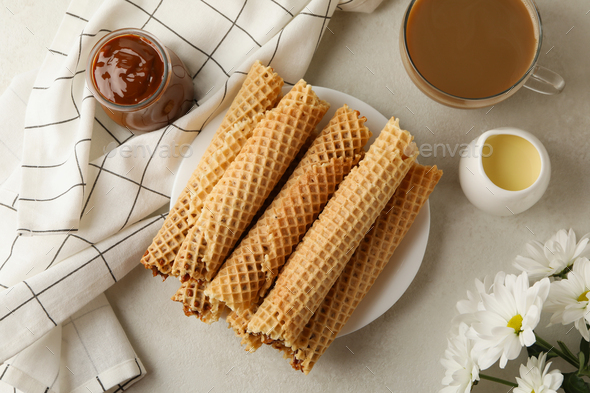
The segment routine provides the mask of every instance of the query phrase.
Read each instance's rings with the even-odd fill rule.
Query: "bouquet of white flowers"
[[[469,393],[478,382],[483,379],[511,386],[513,393],[555,393],[560,387],[567,393],[590,393],[590,385],[582,377],[590,377],[590,338],[588,326],[590,322],[590,234],[583,237],[577,243],[575,232],[571,230],[561,230],[545,243],[534,242],[527,245],[528,257],[518,256],[513,265],[523,273],[517,275],[499,272],[492,282],[475,280],[476,292],[467,291],[467,299],[459,301],[456,307],[459,314],[455,317],[448,341],[448,347],[441,362],[446,370],[441,393]],[[557,346],[552,345],[538,336],[534,330],[539,323],[542,311],[551,313],[551,324],[573,325],[582,335],[578,355],[574,354],[563,342],[557,340]],[[500,368],[504,368],[508,361],[518,357],[523,347],[527,347],[529,357],[526,365],[521,363],[516,383],[491,376],[481,372],[499,361]],[[551,362],[546,361],[554,357],[560,357],[576,369],[566,373],[556,369],[550,370]]]

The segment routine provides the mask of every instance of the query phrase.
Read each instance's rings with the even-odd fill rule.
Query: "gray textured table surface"
[[[173,279],[163,284],[138,267],[106,293],[134,347],[148,369],[148,375],[129,391],[175,391],[208,392],[267,391],[301,392],[310,391],[369,392],[431,392],[439,389],[443,371],[438,360],[443,353],[455,303],[472,286],[473,279],[502,269],[515,272],[511,265],[513,258],[524,251],[524,243],[533,240],[544,240],[558,229],[573,227],[579,235],[590,231],[588,219],[590,183],[588,162],[590,119],[590,4],[587,0],[539,1],[545,32],[540,64],[561,73],[568,83],[560,96],[544,96],[522,89],[517,95],[493,108],[468,111],[446,108],[428,99],[413,86],[403,69],[398,51],[398,37],[401,18],[408,1],[386,0],[373,14],[336,13],[329,25],[333,34],[327,31],[305,78],[311,83],[343,91],[369,103],[385,115],[400,117],[402,126],[415,134],[418,143],[463,144],[494,127],[513,126],[529,130],[540,138],[549,152],[553,167],[552,178],[548,191],[538,204],[528,211],[515,217],[498,218],[480,212],[469,203],[461,191],[458,180],[459,155],[442,157],[421,158],[421,163],[438,165],[446,173],[431,199],[431,235],[424,262],[415,280],[397,304],[369,326],[336,341],[308,377],[296,372],[268,347],[250,355],[243,352],[224,323],[207,326],[183,315],[168,299],[178,286]],[[0,71],[0,92],[4,91],[14,75],[40,65],[69,1],[3,0],[0,12]],[[484,381],[474,390],[480,392],[503,392],[505,387]],[[565,328],[544,329],[544,335],[552,340],[565,338]],[[506,370],[489,372],[512,379],[516,372],[516,363],[510,364]]]

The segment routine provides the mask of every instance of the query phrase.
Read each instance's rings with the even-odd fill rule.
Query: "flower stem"
[[[579,363],[578,359],[575,359],[558,349],[540,337],[535,333],[536,343],[548,352],[553,352],[562,358],[573,366],[579,369]]]
[[[491,381],[509,386],[513,387],[517,387],[519,385],[518,384],[511,382],[507,381],[503,379],[479,373],[479,377],[482,379],[488,380]]]

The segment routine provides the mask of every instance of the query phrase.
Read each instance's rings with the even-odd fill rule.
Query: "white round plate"
[[[372,287],[338,335],[340,337],[353,332],[367,325],[383,314],[392,307],[407,289],[417,273],[422,262],[428,241],[430,225],[430,209],[428,201],[421,210],[414,223],[391,259]],[[329,121],[337,109],[345,104],[358,111],[367,118],[366,126],[370,129],[373,135],[367,146],[371,144],[388,120],[379,112],[367,104],[347,94],[323,87],[314,87],[314,90],[320,98],[329,102],[332,106],[320,123],[317,128],[322,129]],[[191,146],[192,154],[183,159],[178,169],[171,193],[171,206],[175,203],[220,124],[227,110],[223,110],[206,125],[199,136],[195,138]],[[291,87],[283,87],[283,93],[287,93]]]

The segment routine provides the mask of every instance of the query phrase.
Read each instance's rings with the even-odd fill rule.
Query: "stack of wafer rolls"
[[[299,81],[284,97],[280,97],[283,81],[272,69],[255,62],[202,158],[157,235],[140,262],[155,275],[178,277],[182,285],[171,299],[182,303],[184,312],[208,323],[218,321],[223,311],[229,309],[226,321],[249,353],[266,343],[281,351],[295,369],[308,374],[336,337],[386,266],[442,176],[442,170],[417,164],[418,150],[411,134],[399,128],[399,119],[391,118],[365,154],[364,148],[371,134],[359,112],[343,105],[319,134],[315,128],[329,108],[304,80]]]
[[[151,269],[154,275],[160,275],[166,278],[170,273],[174,261],[190,227],[200,213],[199,207],[217,183],[229,165],[236,157],[252,133],[256,124],[260,121],[264,112],[272,107],[279,96],[284,81],[271,67],[265,67],[258,61],[254,63],[236,97],[233,101],[213,139],[194,171],[187,185],[172,208],[163,225],[140,261],[147,269]]]
[[[278,348],[286,351],[294,368],[308,374],[348,321],[354,311],[370,289],[389,261],[414,222],[442,175],[442,171],[435,167],[414,164],[375,222],[372,230],[366,235],[349,262],[291,348],[286,348],[276,344]]]
[[[232,328],[237,335],[242,338],[242,343],[247,351],[252,352],[261,346],[263,341],[276,347],[282,350],[290,351],[290,348],[286,348],[280,343],[262,336],[261,335],[251,334],[247,332],[247,325],[259,306],[259,304],[253,304],[249,309],[243,310],[232,311],[229,315],[227,319],[230,328]],[[405,150],[408,145],[408,134],[405,132],[399,131],[397,138],[390,138],[389,141],[392,147],[393,146],[399,151]],[[292,352],[288,355],[291,356]]]
[[[279,102],[275,108],[267,112],[264,117],[256,126],[252,135],[205,200],[199,216],[189,231],[174,262],[171,274],[180,276],[181,281],[194,280],[211,281],[225,259],[283,174],[307,138],[329,108],[329,104],[319,99],[308,84],[301,79]]]
[[[363,148],[372,134],[364,124],[366,119],[345,105],[337,111],[318,137],[313,141],[286,183],[255,225],[247,234],[224,264],[212,282],[205,287],[205,293],[211,297],[211,302],[219,301],[225,303],[231,310],[242,311],[259,304],[261,298],[272,283],[286,259],[308,229],[342,180],[358,162],[362,158]],[[192,297],[184,295],[187,288],[182,286],[173,300],[183,301],[185,309],[190,309],[203,320],[213,321],[218,319],[219,315],[211,315],[220,308],[211,308],[205,300],[195,303]],[[234,329],[239,336],[242,329]],[[200,293],[198,298],[204,298]]]
[[[212,297],[224,302],[233,310],[244,310],[257,302],[271,284],[286,260],[342,180],[360,160],[364,146],[370,137],[370,131],[364,125],[366,119],[345,105],[338,109],[328,124],[314,141],[278,195],[257,223],[227,261],[206,291]],[[249,274],[240,274],[246,270]]]
[[[256,335],[262,335],[265,342],[276,341],[288,348],[291,348],[334,283],[340,275],[354,252],[413,164],[418,154],[418,150],[409,132],[400,129],[398,120],[392,117],[361,161],[344,180],[287,262],[273,287],[248,323],[247,332]]]

